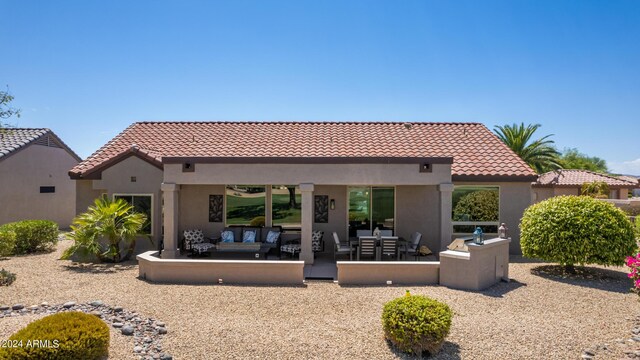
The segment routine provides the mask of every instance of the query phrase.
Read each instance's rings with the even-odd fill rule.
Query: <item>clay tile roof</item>
[[[594,172],[586,170],[580,170],[565,169],[548,172],[540,175],[537,181],[533,183],[533,186],[538,187],[561,186],[581,186],[585,183],[589,183],[595,181],[607,183],[610,187],[624,187],[631,188],[639,186],[638,180],[633,181],[629,179]]]
[[[161,167],[163,158],[178,157],[255,158],[343,158],[356,157],[373,158],[377,157],[420,158],[453,158],[452,171],[453,176],[481,177],[485,176],[534,179],[535,172],[483,125],[479,123],[421,123],[381,122],[138,122],[130,126],[69,172],[72,177],[78,178],[106,167],[120,157],[135,154]]]
[[[38,129],[16,128],[0,129],[0,157],[4,157],[17,150],[24,147],[47,133],[50,130],[42,128]]]
[[[49,129],[45,128],[2,128],[0,131],[0,161],[6,158],[33,143],[37,144],[63,148],[80,163],[81,158],[76,154],[59,138]]]

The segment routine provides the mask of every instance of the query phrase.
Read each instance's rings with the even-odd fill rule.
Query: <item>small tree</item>
[[[589,196],[598,199],[608,199],[610,191],[609,187],[607,183],[602,181],[593,181],[595,182],[583,183],[581,190],[581,195]]]
[[[574,264],[624,265],[626,257],[632,255],[637,249],[633,225],[622,211],[609,203],[584,196],[558,196],[535,204],[526,209],[521,220],[521,246],[524,256],[532,258],[538,258],[564,265],[569,272],[574,272]]]
[[[75,243],[63,253],[62,259],[69,259],[76,253],[82,256],[93,255],[102,261],[117,262],[128,260],[133,253],[137,237],[144,226],[147,219],[145,214],[135,212],[133,206],[122,199],[112,201],[105,198],[95,199],[94,205],[89,207],[87,212],[79,215],[75,218],[71,227],[72,230],[68,236]],[[123,257],[121,253],[121,245],[127,251]]]
[[[8,87],[6,91],[0,91],[0,129],[8,125],[2,121],[13,116],[20,117],[20,110],[10,106],[11,101],[15,98],[10,94],[8,89]]]

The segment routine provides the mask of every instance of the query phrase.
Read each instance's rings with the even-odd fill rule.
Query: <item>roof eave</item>
[[[537,179],[537,175],[507,175],[503,174],[491,175],[483,175],[461,174],[453,174],[452,177],[452,181],[457,182],[526,182],[530,183]]]
[[[200,157],[186,156],[168,156],[162,158],[162,164],[179,164],[187,162],[196,163],[260,163],[283,164],[418,164],[422,163],[439,164],[453,164],[453,157],[294,157],[226,157],[204,156]]]

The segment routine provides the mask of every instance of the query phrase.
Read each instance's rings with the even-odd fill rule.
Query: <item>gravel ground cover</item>
[[[382,306],[387,301],[404,294],[405,289],[446,302],[455,312],[451,333],[437,359],[580,359],[589,348],[596,358],[625,358],[627,349],[637,347],[629,335],[640,309],[637,296],[628,292],[630,285],[624,268],[590,268],[570,277],[548,264],[513,258],[510,267],[511,282],[499,284],[483,292],[458,291],[438,286],[414,287],[342,287],[331,282],[310,282],[305,286],[283,287],[218,285],[200,286],[154,284],[138,279],[135,262],[117,265],[80,265],[58,259],[68,242],[63,240],[54,253],[17,257],[0,261],[0,266],[17,274],[17,279],[10,287],[0,287],[0,305],[23,304],[27,306],[41,303],[60,304],[69,301],[83,303],[99,300],[165,322],[168,332],[162,340],[163,349],[176,359],[257,358],[292,359],[305,358],[406,358],[403,354],[396,353],[384,340],[380,320]],[[112,331],[111,359],[135,358],[132,341]],[[21,326],[36,317],[23,316],[18,319],[0,318],[0,339],[6,339]],[[616,341],[624,338],[624,344]]]

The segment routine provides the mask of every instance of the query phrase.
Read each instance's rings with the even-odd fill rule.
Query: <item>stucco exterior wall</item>
[[[499,186],[500,190],[500,218],[499,222],[505,222],[509,230],[509,236],[512,240],[509,245],[509,252],[512,254],[521,254],[520,241],[520,233],[519,224],[525,209],[532,204],[532,190],[530,182],[498,182],[494,183],[474,182],[455,182],[454,185],[470,185]]]
[[[76,192],[76,204],[75,208],[76,212],[76,215],[85,212],[89,206],[93,204],[95,199],[101,196],[102,193],[106,193],[106,190],[96,189],[93,188],[93,180],[75,180]]]
[[[179,219],[178,229],[180,239],[185,229],[199,229],[203,230],[204,234],[208,237],[220,234],[224,227],[224,222],[215,223],[209,222],[209,195],[224,195],[225,185],[183,185],[180,187],[179,200],[179,211],[178,215]]]
[[[0,161],[0,224],[27,219],[42,219],[54,221],[62,228],[68,228],[75,214],[76,202],[76,186],[66,172],[77,164],[77,160],[64,149],[32,144],[1,161]],[[40,186],[55,186],[55,193],[40,193]]]
[[[162,170],[136,157],[129,157],[107,169],[103,171],[101,180],[93,180],[92,188],[96,190],[101,190],[108,194],[109,198],[113,198],[113,194],[123,194],[152,195],[153,216],[152,233],[153,245],[144,238],[140,238],[137,242],[136,247],[136,253],[146,250],[150,250],[157,249],[160,243],[162,227],[162,194],[160,188],[162,182],[163,174]],[[132,182],[130,177],[135,177],[136,181]]]
[[[554,192],[553,188],[532,188],[532,192],[533,196],[532,199],[532,203],[536,203],[550,198],[554,196]]]
[[[444,164],[434,164],[432,172],[419,173],[419,164],[205,164],[195,163],[195,172],[182,172],[182,164],[164,164],[164,182],[180,184],[244,184],[248,185],[257,184],[290,184],[311,183],[316,185],[386,185],[390,184],[401,185],[436,185],[442,183],[447,183],[451,181],[450,165]]]
[[[436,186],[396,186],[396,234],[407,239],[415,232],[420,232],[422,236],[421,244],[428,246],[436,254],[440,248],[440,194]]]
[[[553,192],[554,196],[571,195],[576,195],[574,196],[580,195],[580,188],[573,188],[555,187],[554,189],[553,187]]]
[[[326,195],[331,199],[335,199],[335,210],[329,209],[328,223],[313,223],[313,230],[324,231],[324,235],[323,239],[325,244],[324,253],[333,254],[335,247],[335,242],[332,233],[336,232],[342,242],[346,242],[348,238],[348,230],[347,213],[348,209],[347,196],[347,187],[339,185],[321,185],[315,187],[313,195]]]

